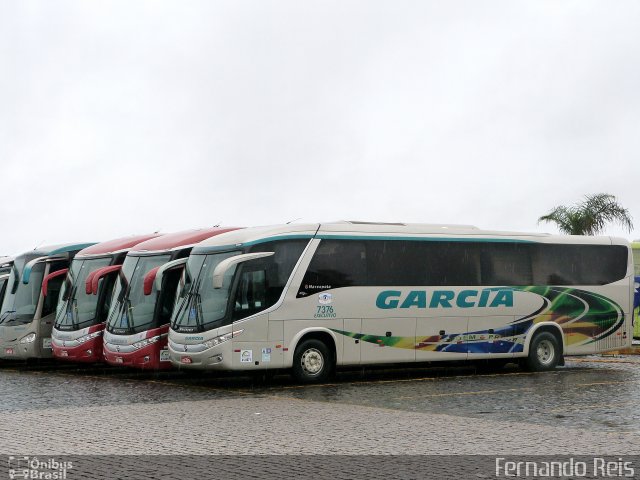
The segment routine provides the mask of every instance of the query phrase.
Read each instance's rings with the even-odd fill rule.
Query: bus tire
[[[561,350],[556,336],[547,331],[543,331],[534,335],[531,341],[528,356],[524,363],[527,370],[532,371],[547,371],[555,369],[560,360],[561,354]]]
[[[330,349],[320,340],[312,338],[304,341],[297,346],[295,352],[293,362],[293,376],[299,383],[319,383],[327,380],[333,369],[333,361]]]

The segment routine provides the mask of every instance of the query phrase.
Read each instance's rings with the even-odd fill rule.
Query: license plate
[[[115,359],[115,363],[123,363],[123,358],[121,357],[116,357]]]
[[[181,358],[181,363],[186,364],[191,364],[192,362],[192,361],[191,357],[185,356]]]
[[[63,351],[60,352],[60,356],[63,357],[68,357],[68,352],[63,350]]]
[[[160,353],[160,360],[161,362],[165,362],[170,361],[170,355],[168,350],[161,350]]]
[[[43,338],[43,348],[46,349],[50,349],[52,348],[51,343],[51,338]]]
[[[5,354],[12,355],[14,354],[14,349],[12,348],[6,348],[5,350]]]

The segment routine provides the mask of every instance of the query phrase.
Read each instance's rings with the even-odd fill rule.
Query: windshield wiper
[[[119,279],[121,283],[121,290],[116,300],[116,304],[113,309],[112,315],[116,315],[111,324],[112,317],[111,314],[105,323],[112,329],[125,329],[131,332],[132,328],[130,318],[131,303],[129,297],[130,295],[131,285],[120,271]],[[126,315],[127,324],[126,328],[122,326],[122,316]]]
[[[16,313],[16,310],[8,310],[10,311],[6,311],[0,318],[0,324],[4,323],[4,321],[8,318],[11,313]]]
[[[60,320],[60,326],[67,325],[70,323],[72,328],[76,327],[74,311],[74,307],[76,307],[77,303],[76,294],[78,286],[74,285],[71,289],[67,298],[66,303],[65,314],[65,318]],[[57,318],[55,323],[58,323]]]
[[[79,328],[79,324],[78,319],[79,319],[77,303],[78,302],[76,298],[74,298],[72,304],[70,308],[71,312],[71,322],[74,329],[74,330],[78,330]]]
[[[127,326],[126,328],[131,332],[133,329],[131,315],[132,310],[131,303],[131,302],[128,295],[127,296],[123,303],[123,312],[126,316]]]
[[[198,290],[193,296],[193,303],[195,307],[196,323],[199,329],[203,328],[202,318],[203,318],[201,295]],[[199,284],[198,287],[199,289]]]
[[[122,300],[123,296],[119,294],[115,304],[112,308],[109,316],[106,321],[107,327],[114,329],[119,328],[116,324],[117,320],[121,318],[121,315],[123,304]]]
[[[195,287],[192,283],[190,289],[184,293],[182,300],[174,316],[175,320],[174,320],[172,328],[178,327],[180,315],[181,315],[185,307],[189,308],[191,304],[191,300],[193,295],[195,295],[194,291]]]
[[[201,294],[198,292],[201,284],[201,277],[195,282],[197,283],[192,284],[192,288],[185,294],[185,297],[176,313],[174,323],[172,328],[179,329],[184,322],[181,318],[181,315],[186,315],[186,321],[188,324],[193,311],[197,328],[201,327]],[[186,308],[186,311],[182,311]]]
[[[196,325],[199,330],[202,326],[201,317],[202,314],[201,309],[201,294],[199,293],[199,289],[203,278],[199,278],[195,284],[190,296],[189,310],[187,313],[188,317],[191,317],[192,311],[195,318]]]

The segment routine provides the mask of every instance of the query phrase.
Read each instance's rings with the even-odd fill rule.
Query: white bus
[[[338,366],[484,359],[515,360],[532,370],[549,370],[562,363],[564,355],[591,354],[630,346],[633,279],[632,253],[628,241],[609,237],[559,236],[483,231],[473,227],[341,222],[337,223],[250,228],[218,235],[195,246],[185,268],[185,285],[174,311],[168,340],[172,364],[185,368],[229,370],[290,369],[299,382],[322,382]]]
[[[51,335],[59,294],[70,263],[76,253],[94,243],[74,243],[70,244],[40,247],[15,257],[7,283],[6,290],[0,311],[0,359],[52,358]]]

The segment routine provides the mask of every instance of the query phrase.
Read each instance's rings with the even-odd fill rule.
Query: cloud
[[[575,202],[587,193],[604,192],[615,194],[640,222],[640,198],[636,193],[640,169],[640,102],[637,87],[640,82],[640,8],[635,2],[540,2],[521,4],[510,2],[306,2],[249,0],[242,2],[121,1],[92,3],[69,1],[4,3],[0,9],[0,61],[6,72],[0,79],[0,176],[3,185],[1,253],[20,253],[38,241],[101,240],[160,229],[167,231],[215,224],[258,225],[292,220],[315,221],[349,219],[476,224],[486,228],[531,231],[553,230],[550,225],[536,225],[537,218],[555,205]],[[612,227],[607,233],[640,239],[640,229],[630,234]]]

